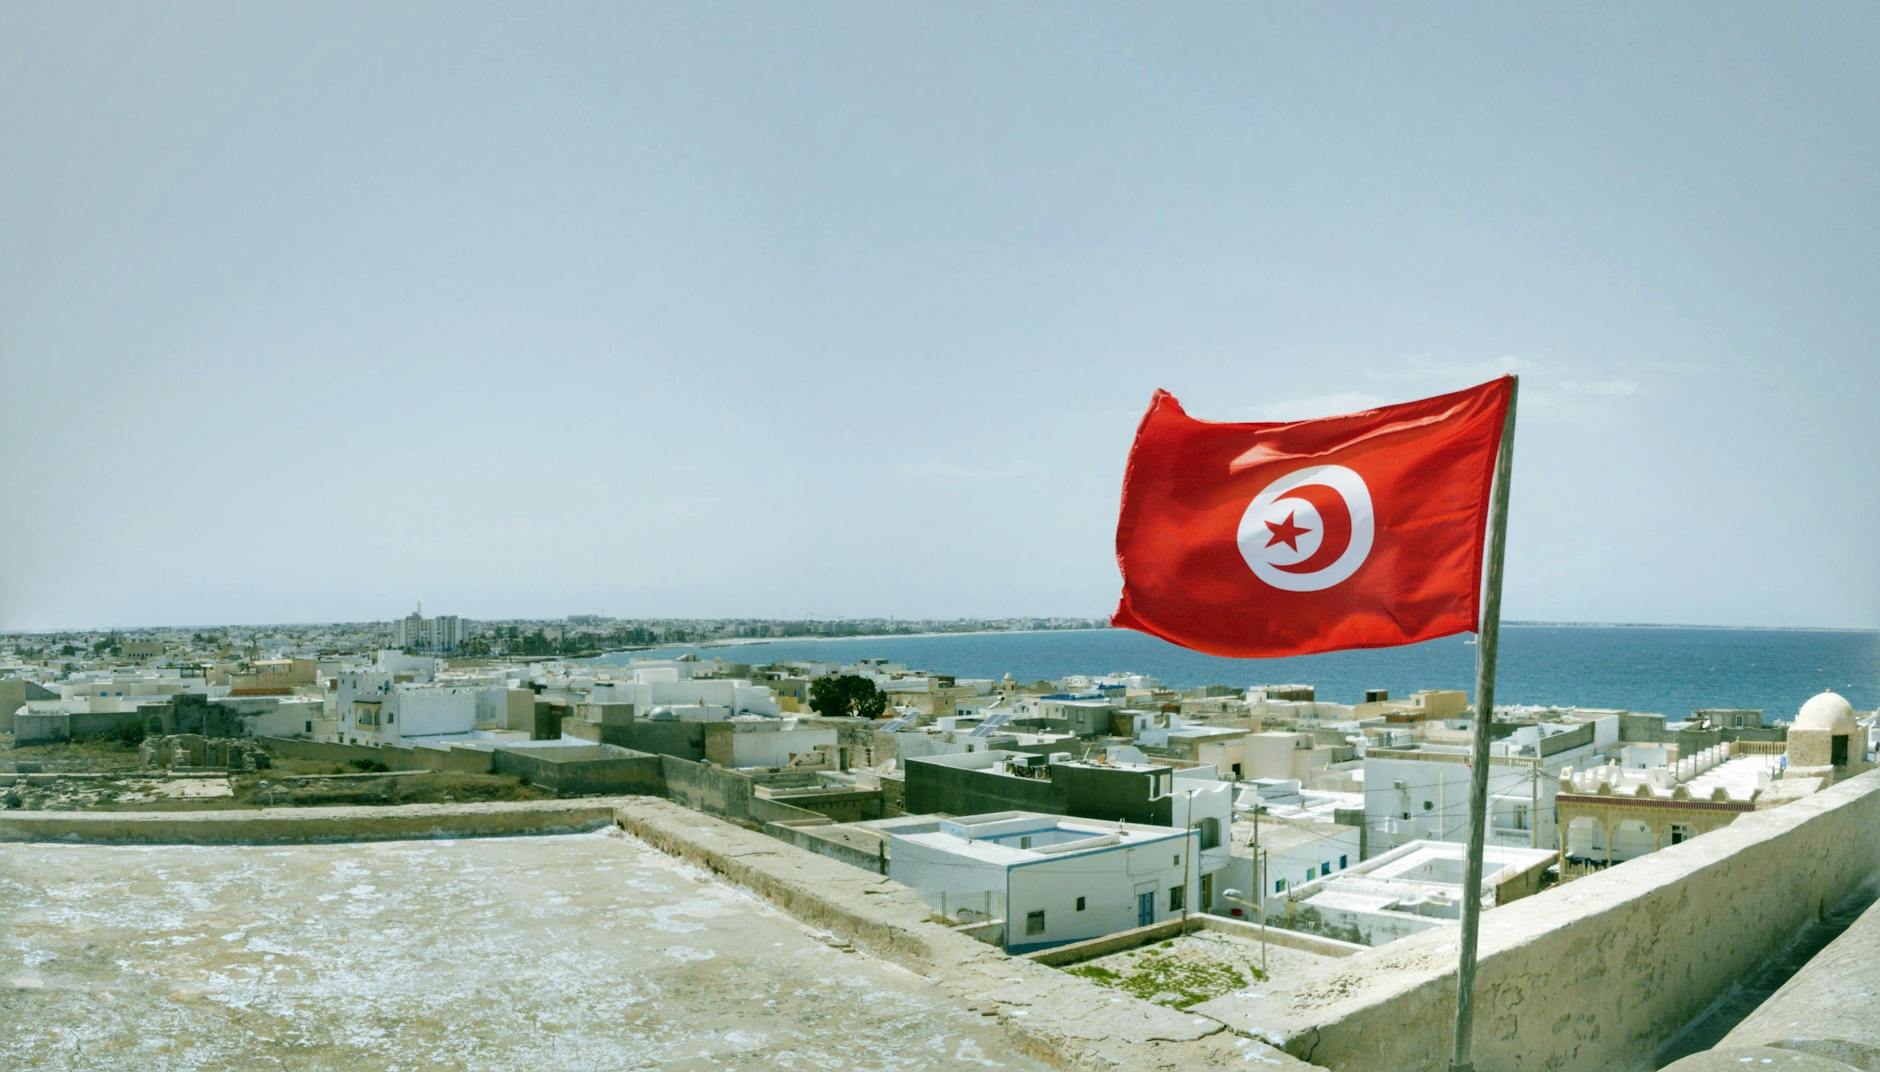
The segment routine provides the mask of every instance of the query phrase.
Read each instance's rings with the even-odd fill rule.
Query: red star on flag
[[[1283,542],[1291,549],[1297,550],[1297,538],[1312,531],[1295,523],[1296,511],[1290,512],[1283,521],[1278,523],[1265,522],[1272,534],[1266,545],[1270,547]]]

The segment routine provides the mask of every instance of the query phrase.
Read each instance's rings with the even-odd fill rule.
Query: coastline
[[[1081,628],[995,629],[856,634],[836,636],[809,634],[764,637],[720,638],[698,641],[673,642],[637,647],[612,649],[579,660],[590,662],[618,655],[629,655],[674,648],[708,649],[772,644],[911,640],[953,637],[1014,636],[1130,631],[1107,625]],[[1717,625],[1619,622],[1578,622],[1531,620],[1511,620],[1501,624],[1508,629],[1660,630],[1669,631],[1685,630],[1726,632],[1739,631],[1870,635],[1880,633],[1880,629],[1834,626]]]
[[[1093,633],[1113,631],[1113,626],[1083,628],[939,631],[911,633],[864,634],[836,636],[811,635],[741,638],[718,638],[702,641],[677,642],[641,647],[610,650],[584,660],[590,661],[615,655],[641,653],[670,648],[697,648],[701,649],[770,644],[841,641],[873,641],[988,636]]]

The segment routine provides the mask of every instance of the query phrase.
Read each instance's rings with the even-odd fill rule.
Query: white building
[[[396,646],[408,652],[437,653],[449,653],[457,651],[469,635],[468,622],[453,615],[442,615],[431,618],[422,617],[421,609],[393,623]]]
[[[381,649],[376,656],[373,668],[381,673],[393,675],[405,680],[419,682],[429,682],[439,670],[442,660],[428,655],[411,654],[400,650]]]
[[[895,762],[898,767],[909,759],[927,756],[981,752],[994,749],[1035,751],[1053,746],[1068,748],[1078,745],[1077,738],[1068,734],[1044,734],[1009,731],[996,726],[960,728],[956,717],[944,716],[930,726],[887,730],[895,743]]]
[[[779,717],[782,713],[777,697],[769,687],[738,678],[698,678],[687,676],[682,668],[674,666],[646,666],[632,668],[630,679],[622,681],[596,681],[588,691],[588,702],[599,704],[632,704],[640,717],[650,717],[657,710],[663,708],[683,717],[712,721],[744,716]]]
[[[1263,906],[1268,923],[1367,945],[1378,945],[1425,930],[1458,922],[1464,898],[1465,846],[1447,842],[1420,841],[1406,844],[1345,871],[1296,885],[1265,897]],[[1542,875],[1554,861],[1554,854],[1546,850],[1489,846],[1484,848],[1482,907],[1504,904],[1538,890]]]
[[[130,706],[140,702],[161,700],[174,695],[191,692],[208,695],[226,694],[226,688],[217,689],[207,686],[201,677],[185,678],[173,671],[115,670],[77,672],[57,684],[61,700],[83,701],[120,699]]]
[[[1257,891],[1266,899],[1356,866],[1361,862],[1360,829],[1318,819],[1283,819],[1268,815],[1259,817],[1257,825],[1254,816],[1236,821],[1232,829],[1235,858],[1228,875],[1219,880],[1228,887],[1244,891]]]
[[[735,718],[718,721],[707,727],[705,742],[706,759],[715,764],[731,768],[810,769],[834,769],[838,764],[839,747],[837,730],[810,726],[793,717],[771,718],[740,716]]]
[[[1488,845],[1539,848],[1556,845],[1557,837],[1552,801],[1558,790],[1558,774],[1567,766],[1583,766],[1604,750],[1618,748],[1620,721],[1617,715],[1577,724],[1547,723],[1523,727],[1492,743],[1488,776],[1488,828],[1484,838]],[[1465,842],[1469,834],[1470,769],[1468,745],[1422,743],[1405,748],[1368,748],[1362,763],[1369,851],[1374,855],[1417,840]]]
[[[1080,819],[1028,812],[1001,812],[897,828],[890,836],[890,877],[917,891],[925,901],[950,918],[964,921],[1005,919],[1003,944],[1008,951],[1024,952],[1097,937],[1174,918],[1198,909],[1200,838],[1199,831]]]
[[[499,727],[507,724],[511,690],[499,685],[456,686],[395,681],[393,675],[371,671],[351,671],[335,677],[332,692],[335,739],[343,743],[394,745],[421,743],[447,737],[469,735],[481,727]]]

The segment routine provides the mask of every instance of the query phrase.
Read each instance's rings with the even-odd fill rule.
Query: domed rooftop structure
[[[1801,708],[1790,731],[1824,731],[1837,736],[1857,732],[1854,711],[1849,701],[1835,692],[1823,692],[1809,699]]]

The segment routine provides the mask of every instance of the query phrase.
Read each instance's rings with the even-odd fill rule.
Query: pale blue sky
[[[1513,618],[1880,627],[1880,294],[1880,8],[1868,5],[1417,6],[737,4],[45,4],[0,0],[0,365],[8,415],[0,628],[393,617],[411,604],[469,615],[1105,615],[1118,589],[1112,538],[1121,465],[1140,409],[1159,385],[1204,417],[1301,416],[1458,388],[1510,368],[1524,375],[1505,612]]]

